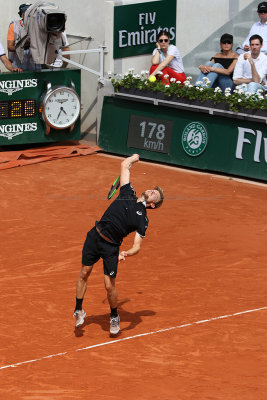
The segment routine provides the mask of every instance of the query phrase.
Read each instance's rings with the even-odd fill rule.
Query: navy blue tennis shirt
[[[145,233],[149,222],[147,217],[145,204],[142,202],[137,202],[137,197],[135,191],[129,182],[121,187],[119,195],[106,210],[100,221],[96,221],[96,226],[100,231],[104,235],[108,238],[115,244],[120,245],[124,237],[125,237],[130,233],[136,231],[141,237],[145,237]]]

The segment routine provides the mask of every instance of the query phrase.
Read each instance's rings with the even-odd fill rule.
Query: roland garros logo
[[[8,94],[9,96],[18,91],[22,90],[26,88],[30,88],[38,86],[37,85],[37,79],[23,79],[19,80],[6,80],[0,81],[0,92],[2,92]]]
[[[201,123],[197,122],[192,122],[186,126],[183,132],[182,137],[182,145],[185,152],[189,155],[194,157],[199,155],[204,152],[208,142],[208,135],[207,131],[203,125]]]

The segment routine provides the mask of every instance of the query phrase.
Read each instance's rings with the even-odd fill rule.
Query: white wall
[[[212,34],[219,27],[227,22],[229,13],[229,0],[200,0],[196,8],[196,0],[188,0],[180,2],[177,9],[177,44],[182,56],[186,55],[192,49]]]
[[[108,52],[105,58],[105,71],[125,72],[132,66],[138,72],[144,69],[149,69],[151,56],[145,56],[131,57],[114,62],[112,53],[113,45],[113,4],[123,4],[138,3],[142,0],[108,0],[49,0],[59,6],[61,10],[66,12],[67,16],[66,30],[70,44],[84,37],[92,36],[93,40],[85,41],[72,46],[71,49],[91,49],[106,44]],[[183,57],[187,54],[222,25],[226,23],[231,16],[250,4],[256,5],[255,1],[247,0],[177,0],[177,45]],[[96,132],[97,96],[98,80],[95,75],[82,71],[82,132]],[[18,18],[18,7],[24,1],[12,0],[0,0],[1,7],[0,24],[0,40],[6,50],[6,38],[9,22]],[[71,56],[74,60],[95,70],[99,68],[99,58],[95,55],[87,55]],[[1,63],[2,72],[5,69]]]
[[[250,4],[254,2],[250,0],[239,0],[239,8],[240,12],[242,10]],[[257,4],[258,4],[262,1],[258,1]],[[230,1],[232,0],[228,0]]]

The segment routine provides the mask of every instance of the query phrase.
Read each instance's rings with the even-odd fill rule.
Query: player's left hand
[[[121,261],[125,261],[125,259],[127,256],[128,255],[126,251],[123,251],[119,253],[118,261],[120,262]]]

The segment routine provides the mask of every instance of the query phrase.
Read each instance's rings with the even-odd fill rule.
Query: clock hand
[[[63,107],[61,107],[61,111],[63,111],[67,116],[67,114]]]
[[[60,107],[60,109],[59,113],[57,117],[57,121],[63,109],[64,112],[63,107]]]

